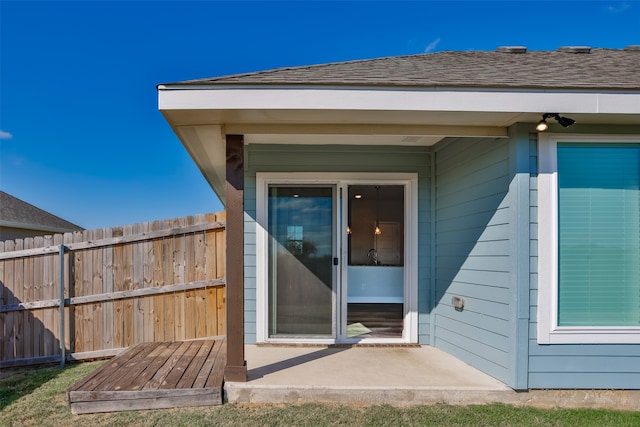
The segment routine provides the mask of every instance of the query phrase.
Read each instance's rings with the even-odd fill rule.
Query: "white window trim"
[[[405,259],[405,325],[402,338],[372,338],[360,341],[362,343],[418,343],[418,303],[417,299],[418,279],[418,177],[416,173],[312,173],[305,172],[283,173],[263,173],[257,172],[256,178],[256,343],[276,342],[281,343],[303,343],[326,344],[337,342],[337,339],[322,339],[270,338],[268,334],[268,279],[267,272],[268,260],[267,203],[268,185],[273,184],[308,184],[347,185],[374,182],[381,184],[402,184],[406,186],[407,195],[405,217],[406,224],[413,232],[406,233],[405,253],[409,254]],[[341,271],[347,267],[341,262]],[[345,275],[346,271],[339,273]]]
[[[539,164],[538,185],[538,310],[537,343],[542,344],[613,344],[640,343],[640,327],[564,327],[558,326],[558,191],[557,164],[557,143],[562,142],[589,142],[640,143],[640,136],[613,135],[545,134],[538,134],[538,160]]]

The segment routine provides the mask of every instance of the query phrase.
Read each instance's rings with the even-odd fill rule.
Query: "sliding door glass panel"
[[[269,243],[268,249],[269,305],[269,337],[334,337],[334,274],[333,270],[334,224],[334,187],[282,186],[270,185],[268,192],[268,221]]]

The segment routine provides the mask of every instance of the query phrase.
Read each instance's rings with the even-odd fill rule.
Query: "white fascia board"
[[[640,114],[640,93],[608,93],[565,91],[468,90],[436,89],[377,89],[297,87],[290,88],[276,87],[263,88],[249,87],[207,87],[159,86],[159,110],[199,109],[206,110],[249,110],[253,109],[296,110],[353,110],[388,111],[527,112],[536,113],[541,112],[588,113]]]

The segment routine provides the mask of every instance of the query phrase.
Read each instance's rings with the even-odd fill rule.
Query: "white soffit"
[[[213,125],[206,125],[202,126],[181,126],[174,128],[177,134],[190,155],[198,166],[212,188],[223,203],[226,197],[226,163],[225,140],[223,136],[221,126]]]

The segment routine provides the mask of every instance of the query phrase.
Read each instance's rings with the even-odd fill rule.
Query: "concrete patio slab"
[[[332,402],[366,404],[386,404],[402,405],[436,403],[485,403],[493,401],[503,395],[515,395],[514,391],[501,382],[483,373],[448,354],[432,347],[379,347],[375,346],[333,347],[260,346],[248,345],[245,351],[248,369],[248,383],[226,382],[225,387],[227,401],[243,403],[267,403]]]

